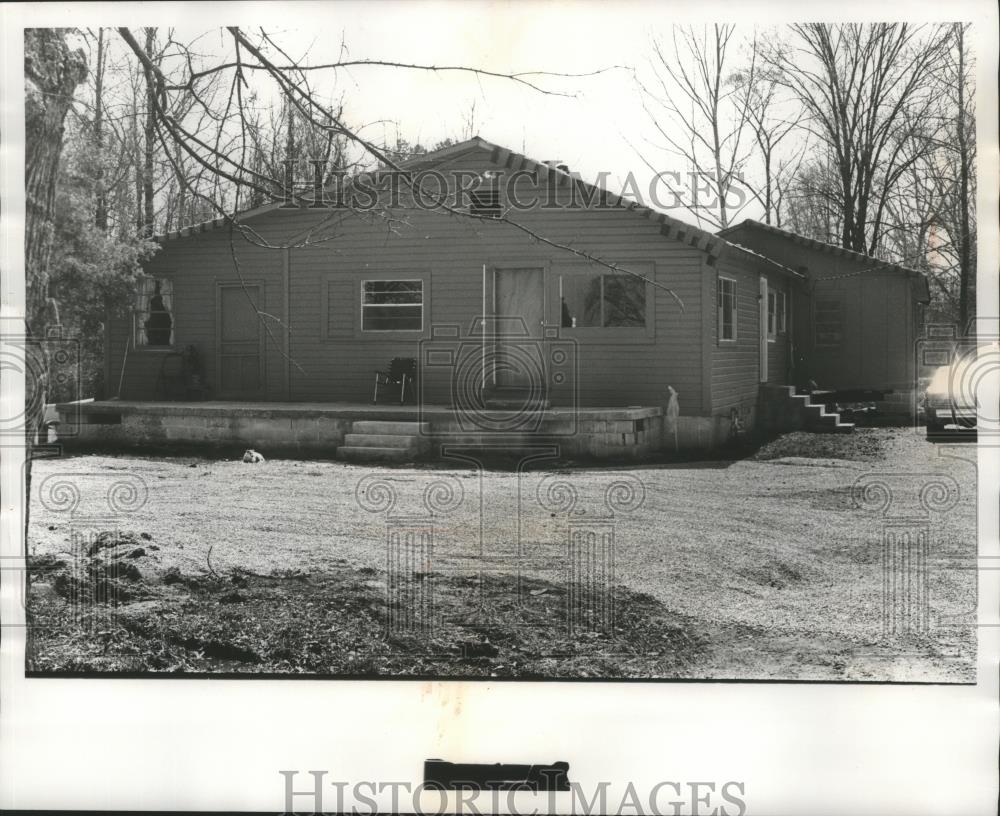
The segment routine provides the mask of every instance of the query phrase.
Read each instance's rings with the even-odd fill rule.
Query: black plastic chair
[[[399,387],[399,403],[404,404],[408,388],[412,398],[415,394],[414,387],[417,377],[416,358],[397,358],[391,360],[388,371],[375,371],[375,386],[373,398],[373,404],[377,404],[378,395],[380,386]]]

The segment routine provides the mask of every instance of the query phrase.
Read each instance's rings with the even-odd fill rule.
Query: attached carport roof
[[[929,289],[925,275],[917,270],[839,246],[811,238],[751,219],[746,219],[740,223],[719,231],[721,237],[745,228],[751,229],[778,236],[790,242],[836,256],[847,258],[852,261],[865,264],[867,268],[860,270],[857,274],[868,272],[892,272],[910,277],[914,283],[914,292],[919,302],[927,304],[930,300]]]

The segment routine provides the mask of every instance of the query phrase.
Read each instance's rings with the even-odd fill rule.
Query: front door
[[[223,284],[218,287],[218,388],[220,396],[228,398],[251,398],[261,396],[263,391],[263,378],[261,352],[261,318],[258,313],[261,291],[259,285]]]
[[[497,387],[543,389],[545,383],[544,358],[541,348],[544,322],[544,272],[542,268],[512,268],[495,270],[494,304],[496,347],[494,381]]]

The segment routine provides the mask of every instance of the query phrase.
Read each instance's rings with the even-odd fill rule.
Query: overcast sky
[[[394,142],[396,136],[428,146],[447,137],[459,139],[465,135],[471,107],[475,102],[475,134],[539,160],[560,159],[589,180],[606,171],[610,187],[617,193],[631,170],[646,189],[651,173],[638,151],[660,171],[690,171],[681,157],[665,151],[644,110],[635,75],[648,79],[652,38],[668,38],[677,23],[735,22],[740,40],[755,28],[803,19],[803,4],[786,0],[766,4],[700,2],[481,2],[384,0],[380,2],[318,2],[191,4],[180,14],[175,6],[152,4],[121,6],[62,6],[62,15],[53,15],[54,24],[66,25],[65,14],[81,14],[88,25],[177,26],[180,40],[234,23],[250,31],[262,26],[296,59],[307,53],[312,64],[340,58],[343,43],[349,58],[476,67],[500,73],[537,71],[582,75],[606,69],[593,77],[533,77],[539,85],[571,96],[545,95],[509,81],[451,72],[435,73],[378,67],[358,67],[336,74],[315,75],[317,92],[344,100],[347,122],[377,142]],[[841,0],[835,3],[809,4],[815,18],[941,20],[941,4],[917,1],[887,3]],[[229,39],[214,32],[200,41],[206,54],[228,48]],[[739,217],[756,217],[759,209],[752,204]],[[961,13],[961,3],[947,7],[950,14]],[[127,11],[119,20],[107,16],[121,9]]]

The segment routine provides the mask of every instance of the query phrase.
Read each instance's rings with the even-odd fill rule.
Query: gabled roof
[[[490,162],[512,170],[538,173],[541,181],[546,181],[551,174],[558,185],[576,184],[581,191],[599,194],[612,205],[635,213],[660,225],[660,232],[664,237],[684,243],[708,255],[711,262],[724,254],[736,254],[764,263],[788,276],[804,279],[804,275],[783,265],[764,255],[709,231],[680,220],[666,213],[619,196],[603,187],[585,181],[577,175],[490,142],[477,135],[465,141],[423,154],[398,163],[398,167],[409,170],[443,165],[461,155],[477,150],[488,152]],[[275,202],[236,214],[231,219],[224,217],[154,237],[161,242],[216,229],[226,225],[230,220],[238,222],[287,206],[282,202]]]
[[[660,224],[660,233],[666,237],[688,244],[715,259],[726,252],[747,256],[766,263],[791,277],[804,278],[802,274],[734,242],[727,241],[716,234],[673,217],[664,212],[635,202],[617,195],[601,186],[585,181],[577,175],[492,143],[478,136],[474,136],[466,141],[418,156],[400,165],[408,169],[426,165],[440,165],[476,148],[490,153],[490,162],[515,171],[537,172],[543,182],[551,175],[558,185],[576,183],[583,191],[600,193],[613,205],[629,210]]]

